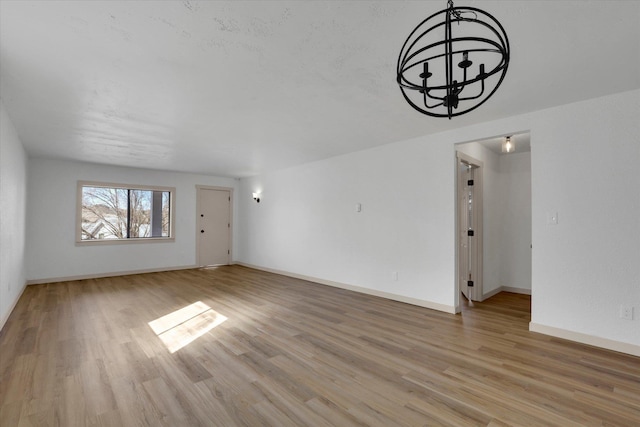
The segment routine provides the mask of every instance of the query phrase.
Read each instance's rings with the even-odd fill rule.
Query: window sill
[[[150,243],[172,243],[176,241],[174,237],[163,238],[159,238],[142,238],[120,239],[104,239],[82,240],[80,241],[76,240],[75,245],[78,246],[111,245],[131,244]]]

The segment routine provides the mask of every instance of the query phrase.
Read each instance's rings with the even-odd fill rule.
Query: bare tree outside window
[[[147,189],[120,188],[96,186],[82,186],[81,225],[81,240],[103,240],[170,237],[171,221],[170,215],[171,209],[171,191],[163,191]]]
[[[105,238],[113,238],[122,239],[127,237],[127,191],[123,189],[95,187],[83,187],[82,196],[82,240],[97,239],[100,234]]]
[[[151,221],[151,191],[135,190],[130,190],[130,198],[131,204],[130,211],[131,215],[130,220],[130,237],[150,237]]]
[[[170,233],[170,192],[163,192],[162,199],[162,235],[165,237],[169,237]]]

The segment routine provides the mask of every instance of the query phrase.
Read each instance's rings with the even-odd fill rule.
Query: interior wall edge
[[[0,332],[1,332],[8,320],[16,306],[18,302],[22,296],[27,286],[27,282],[23,283],[22,288],[15,299],[9,307],[7,311],[0,320]]]

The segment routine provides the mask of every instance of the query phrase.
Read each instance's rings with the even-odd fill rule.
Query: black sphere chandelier
[[[420,23],[411,33],[404,44],[398,58],[397,69],[397,82],[406,101],[416,110],[430,116],[452,118],[472,111],[484,103],[498,89],[506,74],[510,57],[509,42],[503,27],[492,15],[479,9],[471,7],[454,7],[452,0],[448,0],[448,8],[432,15]],[[478,68],[473,67],[474,61],[479,63]]]

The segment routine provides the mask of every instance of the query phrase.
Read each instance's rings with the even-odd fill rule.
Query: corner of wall
[[[26,244],[27,164],[28,160],[26,152],[14,126],[1,100],[0,101],[0,214],[1,219],[0,228],[0,326],[4,326],[26,286]]]
[[[25,281],[21,288],[20,292],[17,295],[12,303],[10,304],[5,312],[1,313],[0,322],[0,330],[1,332],[9,318],[23,294],[27,286],[27,282]]]

